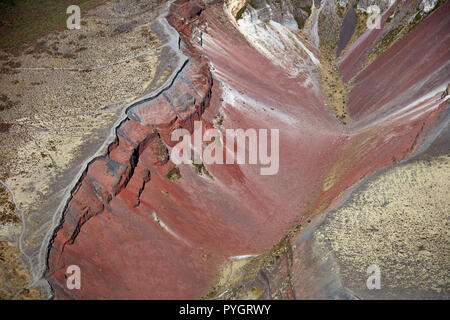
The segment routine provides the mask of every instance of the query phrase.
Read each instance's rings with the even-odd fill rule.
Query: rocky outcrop
[[[270,276],[255,264],[257,297],[274,298],[298,298],[296,286],[310,290],[304,297],[323,297],[322,279],[314,261],[291,258],[293,246],[285,243],[303,235],[296,226],[327,210],[335,208],[347,191],[363,178],[410,155],[436,126],[447,101],[441,99],[443,79],[439,70],[445,67],[445,61],[438,57],[427,70],[438,77],[433,81],[424,76],[415,81],[426,87],[427,95],[413,86],[402,85],[410,75],[408,68],[398,62],[399,68],[389,71],[402,44],[385,52],[392,60],[381,57],[374,61],[374,68],[384,68],[386,72],[396,72],[398,78],[378,79],[376,71],[366,68],[356,79],[349,104],[353,121],[350,126],[343,126],[329,110],[320,91],[318,49],[281,23],[270,21],[266,36],[260,37],[253,28],[243,28],[250,18],[244,14],[242,23],[232,20],[219,0],[210,2],[179,0],[172,4],[168,20],[181,36],[181,49],[188,59],[169,87],[156,96],[129,109],[126,118],[116,130],[117,139],[108,149],[107,154],[92,161],[73,192],[49,247],[47,278],[53,288],[55,298],[187,298],[214,297],[236,283],[226,280],[211,293],[221,266],[243,258],[257,256],[266,262],[265,250],[272,248],[269,257],[277,257],[277,250],[291,248],[280,255]],[[204,165],[208,175],[188,164],[179,165],[175,179],[172,174],[174,167],[168,152],[175,144],[169,137],[176,128],[184,128],[192,132],[194,120],[201,120],[205,128],[216,127],[220,130],[240,128],[278,128],[280,133],[279,173],[272,176],[260,176],[258,167],[246,164]],[[429,17],[429,22],[416,28],[404,41],[420,48],[429,43],[422,35],[429,27],[442,31],[445,25],[439,18],[445,6]],[[65,286],[68,265],[78,265],[83,273],[81,290],[70,290]],[[285,52],[276,48],[279,38],[288,52],[296,52],[297,58],[284,58]],[[328,297],[353,297],[344,290],[330,293]],[[300,287],[305,274],[312,274],[311,286]],[[395,97],[379,94],[381,90],[391,93],[394,86],[401,93]],[[427,67],[430,60],[422,59],[416,68]],[[380,100],[370,103],[369,94],[380,95]],[[294,73],[288,73],[292,66],[304,67]],[[269,289],[263,291],[261,282],[271,283]],[[302,255],[302,245],[296,244],[297,252]],[[391,108],[387,97],[396,102]],[[296,277],[295,283],[285,282]]]

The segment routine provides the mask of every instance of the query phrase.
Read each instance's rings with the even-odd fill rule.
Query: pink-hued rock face
[[[313,62],[318,49],[309,43],[311,57],[298,47],[309,67],[294,76],[285,71],[299,62],[287,59],[276,64],[268,58],[243,30],[234,25],[220,3],[205,4],[201,1],[178,0],[171,5],[168,21],[180,34],[183,52],[189,59],[176,76],[172,85],[154,98],[128,110],[128,117],[117,129],[117,141],[109,147],[108,154],[93,160],[80,180],[64,212],[60,227],[55,232],[49,251],[47,278],[57,299],[137,298],[164,299],[195,299],[204,296],[215,283],[219,266],[234,256],[258,254],[271,247],[296,223],[305,221],[316,213],[336,207],[342,193],[368,175],[405,157],[415,151],[418,140],[432,130],[446,104],[441,98],[443,84],[448,80],[449,36],[448,3],[444,4],[408,34],[356,75],[363,61],[360,53],[371,45],[362,40],[346,52],[341,64],[341,73],[346,81],[354,77],[354,85],[349,94],[348,110],[353,122],[344,127],[326,106],[318,84],[320,66]],[[207,175],[186,164],[178,165],[179,175],[174,180],[166,176],[174,167],[168,149],[176,145],[169,137],[176,128],[185,128],[192,132],[195,120],[202,121],[204,129],[215,127],[221,129],[279,129],[279,171],[276,175],[260,176],[260,166],[246,164],[206,165]],[[69,290],[66,286],[66,268],[78,264],[82,273],[82,290]],[[298,265],[295,270],[302,273],[309,265]]]

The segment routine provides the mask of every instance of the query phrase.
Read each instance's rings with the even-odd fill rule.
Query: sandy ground
[[[390,169],[371,180],[351,198],[350,202],[330,216],[316,234],[317,245],[326,248],[327,252],[332,254],[338,263],[340,276],[343,286],[349,288],[358,295],[367,298],[427,298],[448,297],[450,258],[449,210],[450,206],[448,191],[450,187],[450,157],[446,154],[433,159],[414,161]],[[366,271],[367,267],[374,264],[380,268],[381,276],[381,290],[367,290],[366,281],[369,276]]]

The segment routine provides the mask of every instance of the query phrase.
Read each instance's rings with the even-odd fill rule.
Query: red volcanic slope
[[[131,111],[129,117],[117,130],[117,142],[109,147],[108,154],[92,162],[80,181],[64,213],[62,224],[56,232],[49,251],[49,268],[46,276],[53,288],[56,299],[77,298],[89,299],[104,298],[200,298],[213,285],[218,266],[231,256],[260,253],[275,244],[292,224],[312,215],[317,209],[331,208],[344,190],[376,170],[404,157],[414,150],[418,136],[431,130],[444,106],[437,98],[440,92],[421,103],[412,104],[407,110],[401,110],[426,93],[435,90],[434,81],[426,76],[442,77],[449,46],[448,37],[442,35],[449,23],[440,17],[448,12],[448,4],[443,6],[357,77],[354,91],[350,95],[350,111],[356,120],[349,129],[344,129],[329,111],[319,94],[288,77],[282,69],[274,65],[248,44],[243,36],[227,22],[220,3],[205,8],[203,2],[179,0],[171,8],[169,21],[179,32],[183,41],[183,49],[189,60],[170,88],[155,99]],[[181,179],[171,182],[165,176],[174,166],[168,156],[165,145],[171,146],[170,133],[179,126],[192,130],[194,120],[200,119],[206,128],[212,127],[213,118],[220,113],[224,116],[223,128],[278,128],[280,132],[280,169],[277,175],[261,176],[257,165],[205,165],[214,179],[197,174],[190,165],[180,165]],[[67,290],[65,284],[65,270],[71,264],[79,265],[82,272],[82,290]],[[209,25],[205,32],[210,42],[202,47],[190,41],[194,25],[205,25]],[[422,35],[432,29],[445,41],[434,43]],[[411,64],[402,60],[411,55],[416,62]],[[371,95],[380,95],[379,99],[371,101]],[[432,50],[428,57],[424,49]],[[419,84],[422,89],[415,88],[413,84]],[[214,66],[214,75],[208,63]]]

